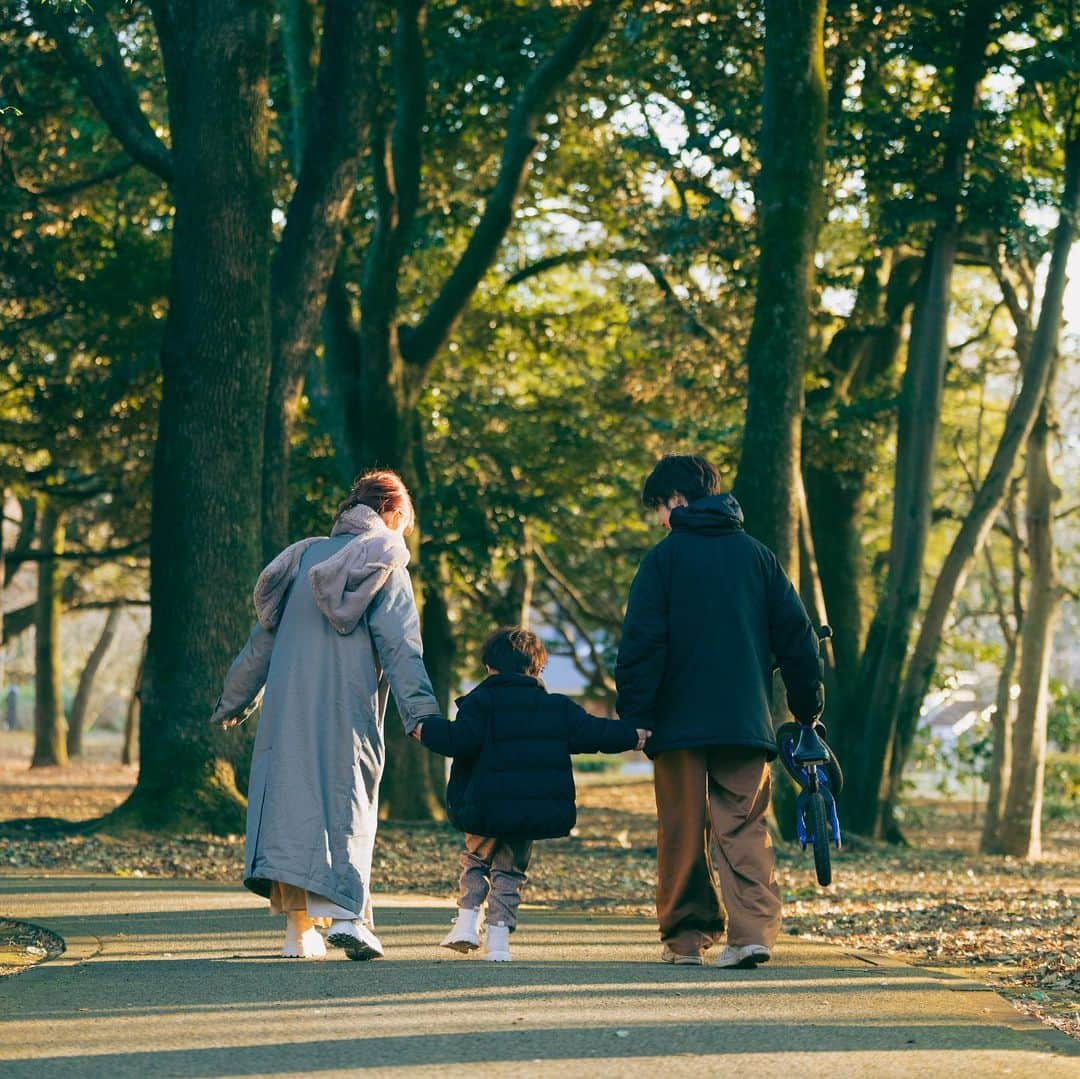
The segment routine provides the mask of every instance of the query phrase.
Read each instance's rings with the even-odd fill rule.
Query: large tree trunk
[[[155,5],[168,81],[175,175],[171,294],[163,357],[163,386],[154,470],[151,539],[151,626],[142,693],[140,773],[136,789],[113,818],[120,825],[233,834],[243,831],[244,805],[220,739],[206,722],[225,670],[251,625],[250,588],[260,566],[261,471],[270,343],[269,317],[270,189],[267,161],[268,15],[265,4],[238,0],[218,0],[214,5]]]
[[[883,831],[892,841],[900,838],[895,812],[901,792],[902,773],[914,741],[921,706],[932,681],[945,624],[956,595],[962,590],[970,566],[982,547],[1005,500],[1008,482],[1022,447],[1033,428],[1057,351],[1063,316],[1068,261],[1076,233],[1076,216],[1080,209],[1080,138],[1074,138],[1066,153],[1066,175],[1061,210],[1035,336],[1028,356],[1021,355],[1022,387],[1009,409],[1003,432],[988,471],[951,546],[934,587],[906,673],[899,698],[887,796],[883,808]]]
[[[894,732],[897,700],[910,635],[919,604],[923,561],[929,532],[932,485],[945,370],[947,321],[950,307],[950,286],[959,238],[959,212],[969,144],[974,125],[977,88],[984,70],[984,59],[996,6],[993,0],[970,0],[959,44],[934,231],[925,257],[912,319],[907,362],[899,399],[894,503],[889,569],[885,593],[872,622],[862,660],[849,723],[861,722],[862,738],[850,740],[845,768],[848,786],[844,801],[850,830],[869,835],[878,831]]]
[[[763,118],[759,155],[761,166],[757,197],[760,250],[756,302],[747,351],[748,377],[746,415],[735,493],[743,507],[748,531],[774,550],[791,578],[798,581],[800,453],[804,372],[817,235],[822,215],[827,93],[823,41],[825,0],[767,0]]]
[[[110,608],[101,632],[81,672],[69,719],[67,735],[67,750],[70,757],[80,757],[83,752],[83,740],[87,728],[86,719],[95,678],[107,652],[113,641],[122,611],[121,607],[115,606]]]
[[[756,194],[760,253],[754,315],[747,347],[748,382],[745,426],[734,492],[744,509],[748,531],[774,550],[789,576],[798,588],[801,478],[800,465],[805,368],[816,242],[822,216],[827,96],[824,51],[825,0],[766,0],[766,23],[763,119],[759,151],[761,170]],[[774,770],[774,812],[783,835],[793,834],[793,786],[782,769]],[[777,720],[785,717],[783,693],[773,693]]]
[[[327,0],[324,11],[321,57],[315,87],[310,91],[312,5],[289,0],[286,22],[290,80],[296,107],[305,111],[300,121],[294,117],[294,140],[303,147],[302,158],[297,159],[298,182],[289,206],[283,237],[274,255],[271,281],[272,354],[263,464],[263,555],[271,559],[288,541],[289,453],[306,370],[317,340],[328,287],[342,244],[344,226],[355,187],[361,154],[367,140],[371,113],[376,109],[374,77],[377,69],[376,6],[366,0]]]
[[[38,583],[35,613],[35,739],[31,767],[68,765],[59,663],[61,598],[61,564],[58,558],[45,556],[38,564]],[[64,545],[64,527],[58,509],[47,500],[40,511],[40,542],[42,551],[54,556],[62,554]]]
[[[148,642],[145,638],[141,650],[135,679],[127,707],[121,764],[130,765],[138,762],[138,737],[142,687]]]
[[[1028,443],[1026,474],[1026,515],[1030,573],[1030,590],[1021,638],[1020,689],[1013,732],[1011,773],[1004,814],[1000,830],[1001,850],[1006,854],[1032,861],[1041,857],[1041,815],[1046,754],[1049,664],[1055,624],[1060,604],[1052,531],[1054,502],[1058,495],[1051,474],[1051,428],[1049,390]]]

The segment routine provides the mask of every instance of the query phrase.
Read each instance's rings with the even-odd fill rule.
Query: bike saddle
[[[830,759],[830,753],[814,728],[803,725],[798,740],[792,755],[795,763],[802,765],[821,763],[827,763]]]

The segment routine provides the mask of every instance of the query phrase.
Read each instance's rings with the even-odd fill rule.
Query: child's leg
[[[498,840],[491,837],[473,835],[466,833],[465,838],[466,849],[461,854],[460,894],[457,907],[468,910],[480,910],[488,896],[491,886],[492,860],[498,845]]]
[[[521,890],[527,882],[526,872],[531,857],[532,841],[499,841],[493,853],[491,876],[491,890],[488,899],[488,926],[503,925],[512,930],[516,927],[516,911],[521,899]]]

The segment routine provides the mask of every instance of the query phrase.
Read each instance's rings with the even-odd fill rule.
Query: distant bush
[[[574,771],[585,773],[599,773],[620,770],[623,764],[622,756],[609,754],[583,754],[572,757]]]
[[[1080,753],[1065,754],[1050,753],[1047,758],[1044,783],[1043,816],[1045,820],[1056,820],[1075,819],[1080,809]]]

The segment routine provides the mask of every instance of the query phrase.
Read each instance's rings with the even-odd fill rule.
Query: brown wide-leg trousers
[[[771,790],[771,776],[763,751],[737,748],[703,748],[666,751],[654,760],[654,781],[658,820],[657,859],[657,911],[662,941],[678,954],[698,954],[718,942],[723,935],[727,913],[727,943],[738,948],[750,944],[774,945],[780,928],[781,900],[774,870],[774,856],[766,816]]]

